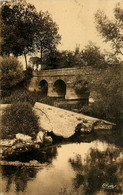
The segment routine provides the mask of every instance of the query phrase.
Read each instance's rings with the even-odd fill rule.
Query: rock
[[[94,124],[89,122],[86,123],[82,122],[83,123],[79,123],[76,128],[75,131],[75,132],[80,134],[83,133],[89,133],[93,131]]]
[[[4,146],[9,147],[13,145],[15,143],[16,139],[8,140],[10,139],[2,139],[0,140],[0,144],[3,148]]]
[[[99,120],[95,122],[94,125],[94,130],[111,130],[114,126],[115,128],[115,124],[113,123],[108,122],[108,121],[103,120]]]
[[[6,148],[8,149],[4,149],[2,155],[3,156],[5,156],[12,155],[14,151],[12,148]]]
[[[38,149],[40,148],[40,145],[39,144],[35,144],[35,148]]]
[[[30,160],[29,163],[32,164],[37,164],[40,163],[36,160]]]
[[[19,133],[17,134],[16,135],[16,139],[19,140],[23,141],[24,142],[31,142],[32,140],[31,136],[26,135]]]
[[[39,143],[43,144],[44,138],[44,134],[41,130],[37,135],[36,140],[37,143]]]
[[[91,129],[97,130],[102,128],[111,130],[114,125],[114,124],[107,121],[99,120],[101,119],[91,117],[81,114],[73,112],[63,109],[48,105],[37,102],[36,102],[33,109],[38,117],[39,117],[39,126],[43,129],[48,130],[46,131],[50,132],[52,131],[56,136],[60,136],[64,138],[68,138],[75,134],[75,131],[78,124],[82,123],[84,126],[82,129],[82,131],[86,132],[90,132],[93,130]]]
[[[49,136],[45,136],[44,138],[44,142],[48,143],[52,143],[53,141],[51,137]]]
[[[16,149],[23,148],[24,144],[20,142],[21,143],[18,143],[11,148],[15,147],[13,148]]]

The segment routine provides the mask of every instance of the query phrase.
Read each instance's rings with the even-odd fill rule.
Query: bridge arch
[[[44,79],[40,81],[39,85],[42,96],[47,96],[48,90],[48,82]]]
[[[53,90],[54,90],[56,94],[57,92],[57,97],[65,97],[66,93],[66,83],[61,79],[59,79],[55,81],[53,86]]]

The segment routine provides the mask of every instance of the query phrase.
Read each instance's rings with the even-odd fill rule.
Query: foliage
[[[108,68],[105,72],[102,78],[100,78],[100,80],[97,86],[97,92],[99,92],[100,96],[100,98],[98,95],[98,100],[96,104],[97,108],[100,109],[101,112],[104,117],[107,118],[117,119],[121,117],[122,109],[122,73],[122,65],[117,66],[119,67],[115,66],[111,68]]]
[[[114,50],[114,54],[119,54],[123,55],[123,43],[122,45],[123,39],[123,33],[122,29],[123,23],[123,3],[118,3],[115,8],[114,11],[114,20],[110,20],[104,13],[104,12],[100,10],[99,9],[95,15],[96,26],[98,31],[102,36],[105,40],[106,42],[110,42],[111,43]]]
[[[2,138],[13,138],[18,133],[20,133],[34,137],[35,137],[39,130],[38,122],[38,118],[35,114],[30,104],[26,102],[21,103],[21,102],[13,104],[12,105],[7,107],[4,112],[2,116],[2,130],[1,134]]]
[[[102,118],[104,119],[117,120],[121,118],[122,110],[122,87],[123,83],[122,76],[122,64],[121,64],[118,66],[109,67],[102,72],[104,73],[100,77],[97,82],[95,81],[94,89],[96,92],[95,102],[92,105],[84,107],[81,111],[87,114]]]
[[[4,89],[9,89],[13,87],[14,86],[15,86],[23,80],[24,76],[23,72],[22,65],[17,59],[18,58],[12,57],[4,57],[0,59],[1,63],[1,78],[0,80],[1,84],[1,88]]]
[[[77,80],[74,85],[74,88],[77,94],[79,95],[87,93],[89,93],[89,83],[87,81],[83,80]],[[79,77],[79,76],[78,75],[78,77]]]
[[[23,80],[24,84],[25,85],[27,86],[30,82],[30,81],[33,76],[32,68],[30,67],[28,67],[24,72],[24,82]]]
[[[2,33],[1,31],[2,37],[2,42],[1,49],[3,54],[8,54],[13,53],[15,56],[24,55],[26,59],[26,54],[34,51],[33,41],[34,31],[34,26],[37,15],[37,14],[36,10],[34,6],[28,3],[27,4],[25,0],[18,0],[16,1],[12,0],[11,2],[9,1],[3,2],[1,7],[2,25]]]
[[[49,67],[52,66],[55,68],[69,68],[76,67],[91,66],[95,68],[103,68],[107,67],[108,62],[109,60],[111,64],[111,58],[113,62],[114,58],[112,59],[112,56],[108,56],[106,60],[105,57],[105,56],[102,52],[101,54],[100,48],[95,45],[91,42],[84,48],[84,49],[80,51],[80,50],[77,46],[74,51],[66,51],[68,50],[62,51],[54,51],[49,54],[47,60],[46,58],[45,64],[49,65]]]
[[[81,111],[87,114],[106,119],[108,119],[112,120],[116,122],[122,118],[122,104],[123,106],[122,97],[122,88],[123,84],[122,75],[123,70],[122,69],[123,62],[119,58],[118,60],[118,55],[122,56],[123,44],[122,45],[123,37],[122,29],[123,21],[123,14],[122,3],[118,3],[115,8],[114,11],[114,20],[109,20],[106,15],[101,11],[99,9],[95,15],[95,18],[98,32],[102,35],[106,42],[110,42],[114,51],[111,53],[107,53],[105,57],[108,65],[101,75],[101,77],[93,82],[96,93],[97,94],[94,103],[88,106],[83,107]]]
[[[3,97],[1,99],[2,103],[6,104],[10,104],[20,102],[27,102],[31,104],[33,106],[35,102],[40,100],[41,96],[41,94],[37,92],[30,92],[26,89],[21,87],[22,88],[19,88],[10,92],[9,96]]]
[[[55,50],[56,49],[56,45],[59,43],[61,38],[59,34],[58,33],[58,27],[56,23],[53,20],[48,12],[43,13],[45,12],[40,11],[38,14],[38,17],[36,21],[35,28],[36,28],[34,38],[35,44],[37,48],[40,52],[41,63],[42,61],[43,63],[43,56],[48,53]]]
[[[53,68],[68,68],[77,67],[81,67],[87,64],[85,62],[82,58],[81,53],[79,50],[79,48],[76,48],[75,51],[66,51],[68,50],[62,51],[58,51],[58,50],[51,52],[50,53],[48,57],[45,62],[49,67],[53,66]]]
[[[7,1],[2,3],[1,10],[1,19],[2,29],[1,33],[2,37],[1,48],[2,54],[7,54],[8,56],[11,52],[12,53],[16,56],[25,55],[26,67],[27,69],[27,62],[26,55],[31,53],[37,51],[37,48],[41,53],[41,60],[42,62],[43,54],[45,53],[55,49],[57,44],[60,42],[60,36],[58,33],[58,27],[55,22],[54,23],[52,19],[48,12],[41,12],[41,11],[38,13],[35,7],[29,3],[28,3],[24,0],[14,0],[10,1]]]
[[[106,62],[104,54],[103,55],[100,51],[100,48],[95,45],[91,42],[90,41],[89,45],[86,46],[82,51],[82,59],[86,62],[87,66],[91,66],[97,68],[102,68],[106,67]]]
[[[57,50],[55,51],[51,51],[45,60],[45,64],[47,64],[49,68],[56,68],[54,69],[58,68],[62,68],[65,67],[65,63],[64,52],[65,51],[61,52]]]

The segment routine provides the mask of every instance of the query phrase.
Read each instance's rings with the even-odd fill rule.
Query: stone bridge
[[[74,86],[77,80],[81,79],[82,69],[80,68],[65,68],[63,69],[55,69],[35,71],[33,73],[33,77],[31,81],[29,86],[29,90],[32,91],[36,90],[37,91],[41,91],[43,95],[44,94],[50,97],[64,97],[64,98],[69,100],[82,99],[88,99],[89,97],[89,93],[77,94],[74,88]]]

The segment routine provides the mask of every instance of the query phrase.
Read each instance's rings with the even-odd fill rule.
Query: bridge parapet
[[[77,75],[82,73],[83,69],[84,68],[65,68],[61,69],[55,69],[45,70],[35,71],[37,70],[33,71],[33,75],[36,76],[56,76],[60,75],[58,76],[73,75]]]

